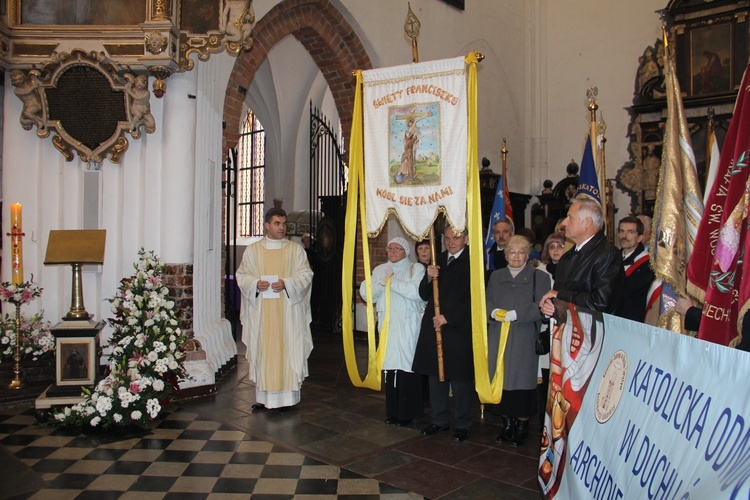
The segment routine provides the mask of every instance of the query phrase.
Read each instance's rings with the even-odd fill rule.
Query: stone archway
[[[332,93],[342,127],[347,137],[350,131],[354,98],[354,81],[351,72],[357,69],[370,69],[372,64],[358,35],[329,0],[284,0],[271,9],[257,24],[253,30],[254,46],[250,51],[241,53],[237,58],[226,89],[223,115],[225,123],[223,135],[223,151],[236,146],[239,136],[242,110],[248,86],[270,50],[285,37],[291,34],[304,46],[324,76]]]

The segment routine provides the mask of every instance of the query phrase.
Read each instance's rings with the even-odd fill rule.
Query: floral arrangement
[[[54,351],[56,345],[55,338],[51,332],[51,323],[43,320],[43,313],[37,313],[30,317],[21,315],[21,356],[31,356],[34,362],[47,353]],[[13,359],[15,351],[15,318],[6,314],[0,321],[0,362]]]
[[[109,360],[109,374],[93,388],[84,388],[85,401],[57,412],[54,416],[55,422],[70,425],[98,427],[106,429],[116,424],[123,426],[133,425],[148,428],[161,411],[162,404],[169,400],[176,387],[178,378],[184,375],[182,346],[188,340],[179,329],[175,304],[163,280],[162,266],[153,251],[145,252],[142,248],[139,252],[139,261],[135,264],[136,274],[122,280],[115,296],[108,300],[112,305],[111,311],[116,316],[108,320],[114,331],[108,345],[111,349]]]
[[[40,296],[43,289],[33,282],[33,275],[32,280],[19,284],[12,284],[8,282],[4,282],[0,284],[0,301],[12,303],[16,305],[22,305],[30,303],[32,299]]]

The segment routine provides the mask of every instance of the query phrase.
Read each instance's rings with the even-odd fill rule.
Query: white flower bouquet
[[[113,317],[107,321],[115,329],[108,344],[111,349],[109,360],[109,374],[93,388],[84,388],[85,401],[56,412],[53,417],[56,423],[69,425],[98,427],[106,429],[115,424],[123,426],[134,425],[146,428],[158,417],[163,405],[168,402],[177,386],[178,378],[184,375],[182,346],[188,340],[181,332],[174,300],[163,280],[162,266],[154,253],[140,249],[139,260],[135,265],[136,274],[122,280],[115,297],[107,300],[112,304]]]

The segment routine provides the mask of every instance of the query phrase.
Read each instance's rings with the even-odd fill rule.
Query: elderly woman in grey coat
[[[537,411],[536,391],[538,358],[535,349],[535,341],[541,326],[542,315],[538,307],[539,299],[551,289],[549,274],[536,270],[528,262],[530,245],[527,239],[521,236],[513,236],[509,240],[504,250],[508,263],[508,267],[493,272],[488,283],[486,300],[489,317],[488,325],[489,367],[490,377],[495,374],[502,322],[511,322],[504,358],[504,381],[501,401],[497,408],[502,417],[503,430],[496,440],[518,446],[523,444],[528,434],[528,421]]]

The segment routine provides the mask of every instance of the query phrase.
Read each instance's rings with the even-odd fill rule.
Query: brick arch
[[[285,37],[291,34],[304,46],[324,76],[332,93],[344,134],[348,136],[351,126],[355,81],[350,72],[357,69],[370,69],[372,64],[358,35],[329,0],[284,0],[271,9],[256,25],[253,31],[254,45],[250,51],[240,53],[230,76],[226,91],[223,114],[225,123],[223,138],[224,151],[237,145],[239,137],[242,109],[247,88],[270,50]]]

